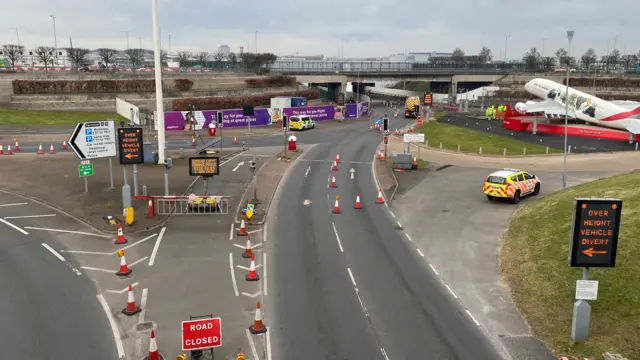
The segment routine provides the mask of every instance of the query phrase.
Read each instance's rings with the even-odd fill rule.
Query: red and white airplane
[[[633,134],[640,134],[640,102],[632,101],[608,101],[569,87],[568,92],[568,116],[589,123],[627,131]],[[564,117],[567,87],[559,83],[546,79],[536,78],[525,84],[525,89],[532,95],[545,100],[539,102],[529,101],[516,104],[516,110],[532,113],[544,112],[547,117]]]

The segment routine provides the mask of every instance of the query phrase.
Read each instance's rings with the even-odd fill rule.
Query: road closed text
[[[206,319],[186,321],[182,322],[182,344],[183,350],[191,350],[204,349],[221,346],[221,318],[208,318]]]
[[[209,336],[205,337],[192,339],[187,339],[185,340],[185,344],[186,346],[205,347],[209,347],[218,346],[216,345],[220,343],[220,338],[216,336]]]

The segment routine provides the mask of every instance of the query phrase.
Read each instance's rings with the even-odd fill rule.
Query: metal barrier
[[[149,197],[154,203],[155,215],[225,215],[229,213],[229,203],[233,196],[192,196],[153,196]]]

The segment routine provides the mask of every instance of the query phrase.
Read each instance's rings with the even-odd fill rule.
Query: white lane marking
[[[110,273],[116,273],[114,270],[98,268],[85,266],[82,266],[81,269],[86,270],[98,271]]]
[[[100,255],[114,255],[115,253],[96,252],[89,251],[85,251],[67,250],[60,250],[60,252],[71,253],[83,254]]]
[[[365,315],[365,316],[369,317],[369,314],[366,307],[363,302],[359,294],[359,292],[358,288],[355,288],[355,291],[360,304],[363,311]]]
[[[480,326],[480,324],[471,313],[469,310],[465,310],[468,315],[476,325],[476,326]]]
[[[246,233],[251,234],[253,234],[259,232],[263,231],[261,230],[263,229],[255,229],[257,230],[253,230]]]
[[[249,267],[247,267],[240,265],[238,265],[235,267],[248,271],[250,270]],[[263,264],[258,264],[254,267],[257,269],[263,266],[261,265]]]
[[[357,286],[355,281],[354,277],[350,268],[347,268],[349,275],[354,286],[354,287]]]
[[[448,284],[445,284],[445,286],[452,295],[453,297],[457,299],[458,297],[453,290]]]
[[[391,211],[389,211],[389,212],[394,219],[396,218],[395,214]]]
[[[246,331],[246,333],[249,343],[252,352],[253,358],[253,359],[258,360],[259,360],[255,344],[251,336],[251,334],[248,328],[244,330]]]
[[[156,236],[158,235],[155,233],[151,235],[138,241],[121,248],[121,250],[125,250],[135,246]],[[111,253],[114,255],[117,254],[117,250]]]
[[[257,297],[257,296],[262,294],[262,291],[259,291],[253,294],[251,294],[244,292],[241,293],[241,294],[248,297],[253,298]]]
[[[234,225],[232,222],[230,230],[230,241],[233,241],[233,233],[234,229]]]
[[[420,256],[423,257],[425,256],[422,251],[418,248],[416,249]]]
[[[25,226],[25,229],[37,230],[46,231],[58,232],[69,233],[80,235],[92,236],[106,238],[110,238],[113,236],[85,232],[79,231],[64,230],[60,229],[44,228]]]
[[[384,348],[382,348],[380,349],[383,356],[385,360],[389,360],[389,357],[388,357],[386,352]]]
[[[13,219],[32,218],[50,217],[54,217],[57,215],[55,214],[44,214],[40,215],[32,215],[18,216],[14,216],[4,217],[4,219]]]
[[[402,226],[400,222],[397,222],[398,227],[402,229]]]
[[[105,292],[117,294],[122,294],[128,291],[128,286],[121,290],[106,290]],[[137,282],[130,285],[132,286],[130,287],[135,288],[139,283]]]
[[[412,241],[411,237],[406,233],[405,232],[405,237],[410,241]]]
[[[308,174],[311,169],[311,166],[309,165],[306,171],[304,176],[306,177],[304,178],[308,177]]]
[[[229,253],[230,267],[231,277],[233,285],[235,296],[239,296],[239,293],[236,280],[234,269],[233,258],[233,253]]]
[[[1,222],[7,225],[24,234],[24,235],[28,235],[30,234],[21,228],[11,223],[10,222],[3,219],[0,219],[0,223]]]
[[[263,262],[264,266],[263,275],[263,290],[265,297],[268,293],[267,292],[267,254],[265,253],[263,253]]]
[[[144,322],[146,313],[147,302],[148,294],[148,288],[146,288],[142,291],[140,307],[141,305],[141,311],[138,318],[138,322]]]
[[[327,200],[328,210],[331,215],[332,212],[332,208],[330,200],[330,196],[331,195],[327,194]]]
[[[112,332],[113,332],[114,338],[116,345],[119,358],[125,358],[125,353],[118,326],[117,325],[109,306],[106,300],[102,294],[98,294],[97,297],[104,310],[110,324]]]
[[[344,252],[342,245],[340,241],[340,239],[335,226],[335,223],[332,222],[332,224],[335,236],[339,246],[339,248],[341,252]]]
[[[72,268],[72,270],[75,274],[76,272],[76,275],[80,276],[81,274],[81,272],[75,268]]]
[[[265,360],[271,360],[272,357],[271,352],[271,347],[270,334],[269,327],[267,327],[266,338],[267,357],[267,359]]]
[[[128,267],[132,267],[136,265],[149,258],[150,257],[146,256],[142,258],[137,260],[132,263],[128,265]]]
[[[167,227],[163,227],[160,232],[158,236],[155,244],[149,261],[148,266],[153,266],[161,242]]]
[[[329,160],[309,159],[299,159],[299,161],[310,162],[328,162],[332,165],[334,160]],[[373,162],[361,161],[345,161],[341,160],[341,163],[354,164],[370,164]]]
[[[267,231],[267,227],[268,223],[265,222],[264,229],[263,238],[263,242],[267,242],[267,236],[268,232]]]
[[[22,205],[26,205],[29,203],[13,203],[11,204],[0,204],[0,207],[17,206]]]
[[[47,244],[46,243],[42,243],[42,246],[52,253],[55,256],[60,260],[64,262],[66,262],[66,259],[60,254],[52,248]]]
[[[244,165],[244,161],[243,161],[239,163],[238,163],[235,168],[232,169],[233,172],[237,171],[240,167]]]
[[[429,264],[429,266],[435,274],[437,276],[439,276],[439,273],[435,267],[431,264]]]
[[[244,151],[242,152],[241,152],[226,160],[221,163],[220,166],[224,165],[229,162],[241,155],[245,153]]]

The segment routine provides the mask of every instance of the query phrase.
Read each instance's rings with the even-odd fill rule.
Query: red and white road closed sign
[[[221,346],[221,318],[208,318],[206,319],[202,319],[186,321],[182,321],[182,350],[195,350],[204,349]]]

